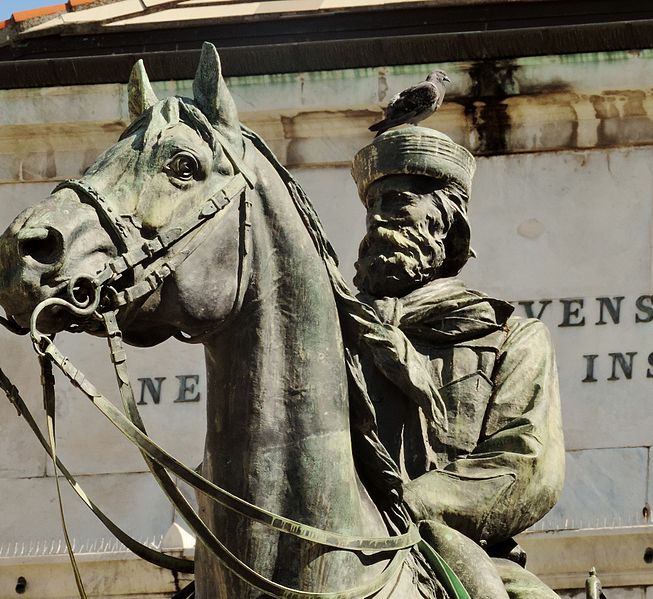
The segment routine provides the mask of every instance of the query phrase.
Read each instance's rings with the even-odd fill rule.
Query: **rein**
[[[33,311],[30,323],[30,334],[42,368],[42,381],[49,440],[43,435],[16,388],[0,368],[0,385],[20,415],[24,417],[53,462],[63,530],[80,597],[85,599],[86,595],[68,536],[59,485],[59,471],[85,504],[126,547],[140,557],[163,568],[186,573],[194,572],[193,560],[171,556],[139,543],[120,528],[90,499],[56,455],[53,363],[81,391],[112,424],[139,449],[149,469],[164,492],[197,537],[231,572],[253,587],[270,596],[282,599],[362,599],[376,594],[398,575],[411,549],[424,544],[416,524],[410,522],[407,532],[393,537],[360,538],[322,530],[267,511],[228,492],[183,464],[148,437],[137,407],[126,363],[126,354],[117,320],[118,309],[155,291],[189,255],[190,251],[172,251],[174,246],[194,232],[227,207],[235,197],[241,197],[241,251],[235,307],[242,304],[244,289],[244,259],[248,252],[249,205],[248,188],[253,188],[253,180],[246,169],[239,169],[235,163],[236,173],[205,202],[198,214],[191,215],[180,224],[151,239],[143,241],[133,220],[115,213],[108,202],[94,189],[81,180],[64,181],[54,190],[69,189],[75,191],[81,201],[94,207],[101,223],[121,253],[96,276],[82,275],[68,281],[68,298],[55,297],[44,300]],[[395,553],[387,566],[371,581],[357,587],[337,592],[313,592],[294,589],[278,584],[255,571],[231,552],[207,526],[181,492],[168,471],[224,507],[275,531],[331,548],[373,555],[388,552]],[[83,319],[92,319],[100,323],[107,338],[124,412],[115,407],[70,360],[59,351],[53,339],[37,330],[39,314],[56,305]],[[430,547],[426,552],[452,598],[470,599],[459,580],[444,561]],[[136,269],[147,269],[147,273],[141,280],[130,285],[128,279]],[[17,332],[11,321],[0,323]],[[259,147],[253,135],[246,131],[247,137]],[[188,597],[188,587],[181,592]]]

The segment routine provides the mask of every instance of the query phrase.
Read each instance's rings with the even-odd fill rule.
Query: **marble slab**
[[[0,479],[0,493],[3,515],[0,519],[0,542],[3,557],[11,557],[15,552],[28,551],[31,546],[34,552],[38,541],[43,553],[54,553],[63,538],[56,496],[55,479],[50,477],[24,479]],[[172,524],[174,511],[150,474],[132,474],[122,474],[79,476],[78,482],[89,496],[120,526],[133,537],[143,542],[158,542]],[[62,492],[67,525],[71,539],[75,541],[75,550],[84,553],[100,551],[103,545],[111,546],[116,542],[112,536],[73,492],[66,482],[62,480]]]
[[[646,477],[649,455],[649,448],[616,448],[612,449],[598,449],[567,452],[565,485],[559,502],[547,516],[534,526],[532,530],[562,530],[588,528],[604,528],[645,524],[649,521],[647,509],[649,498]]]

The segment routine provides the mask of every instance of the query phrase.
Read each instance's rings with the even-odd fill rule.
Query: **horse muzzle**
[[[62,294],[72,281],[83,275],[93,275],[101,270],[116,251],[112,241],[102,227],[94,209],[80,201],[76,193],[69,189],[61,189],[39,204],[27,209],[17,217],[0,238],[0,304],[8,315],[12,316],[20,326],[28,326],[30,317],[35,307],[42,301]],[[52,315],[43,314],[43,327],[52,332],[66,328],[71,317],[58,314],[56,309]]]

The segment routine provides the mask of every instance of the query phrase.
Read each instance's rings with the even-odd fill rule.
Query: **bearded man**
[[[469,289],[454,277],[471,256],[467,208],[475,165],[473,155],[440,132],[420,127],[410,127],[384,133],[355,156],[352,172],[367,213],[367,233],[360,246],[355,283],[361,292],[358,298],[371,306],[390,330],[400,330],[405,350],[394,353],[406,356],[406,373],[426,365],[437,410],[426,410],[373,352],[361,351],[361,363],[378,425],[378,436],[402,474],[403,505],[420,527],[422,534],[454,568],[473,599],[554,599],[559,596],[523,568],[525,556],[511,538],[541,519],[558,500],[564,477],[564,454],[557,375],[552,346],[545,326],[538,320],[512,317],[512,305]]]

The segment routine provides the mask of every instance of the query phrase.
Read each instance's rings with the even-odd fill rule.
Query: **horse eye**
[[[173,157],[168,163],[165,168],[167,173],[182,181],[189,181],[194,178],[195,178],[199,171],[199,166],[195,157],[189,154],[181,153]]]

